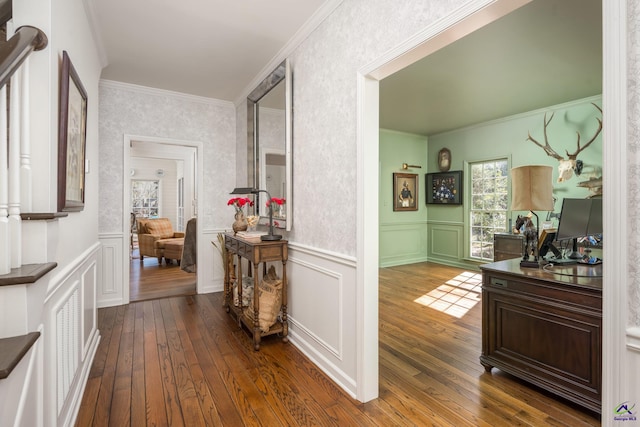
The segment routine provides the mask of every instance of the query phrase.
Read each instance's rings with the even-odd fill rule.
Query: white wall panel
[[[91,341],[92,336],[96,330],[97,326],[97,307],[96,303],[97,273],[97,263],[94,259],[94,262],[89,263],[86,270],[82,273],[81,278],[82,283],[81,288],[82,295],[81,300],[81,309],[82,329],[81,333],[82,341],[82,358],[84,359],[87,355]]]
[[[44,305],[45,321],[43,326],[44,344],[44,354],[49,355],[43,361],[44,383],[44,425],[72,425],[77,413],[90,367],[93,361],[99,340],[99,332],[96,327],[97,311],[95,300],[97,281],[98,261],[102,253],[100,244],[96,244],[75,261],[62,270],[53,270],[57,274],[51,279]]]
[[[119,233],[100,234],[100,241],[102,245],[99,268],[100,286],[97,290],[97,306],[102,307],[118,305],[125,303],[124,294],[124,286],[128,286],[129,282],[129,278],[124,274],[124,254],[122,253],[123,243],[123,235]]]
[[[355,261],[351,258],[290,243],[289,260],[287,264],[288,284],[288,312],[290,323],[289,333],[292,343],[298,347],[325,372],[354,397],[356,370],[355,362],[356,346],[355,314],[356,316]]]

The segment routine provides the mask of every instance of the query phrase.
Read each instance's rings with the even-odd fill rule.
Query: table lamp
[[[282,239],[281,235],[274,234],[273,215],[273,209],[271,203],[269,203],[269,231],[267,235],[262,235],[261,238],[262,241],[276,241]],[[268,201],[272,200],[270,194],[265,190],[256,189],[251,187],[238,187],[233,190],[230,194],[238,195],[245,194],[257,194],[261,192],[267,193]]]
[[[512,181],[512,194],[511,211],[529,211],[535,216],[536,220],[535,240],[533,244],[534,248],[534,261],[529,260],[528,244],[525,245],[523,256],[520,267],[539,268],[539,252],[537,242],[539,227],[539,220],[538,215],[533,211],[537,210],[552,211],[554,207],[552,176],[553,169],[551,166],[537,165],[516,167],[511,169]]]

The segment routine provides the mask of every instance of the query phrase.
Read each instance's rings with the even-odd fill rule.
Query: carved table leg
[[[226,253],[226,259],[222,262],[224,262],[224,272],[225,270],[224,279],[224,285],[223,306],[228,314],[230,310],[229,303],[230,294],[232,295],[231,275],[233,271],[233,255],[229,252]]]
[[[283,285],[282,290],[282,324],[283,330],[282,334],[283,336],[282,341],[286,343],[289,341],[288,334],[288,328],[287,305],[287,285],[286,264],[286,260],[283,260],[282,265],[283,263],[283,270],[282,274],[283,278],[282,281]]]
[[[261,333],[259,321],[259,314],[260,312],[259,301],[258,264],[254,264],[254,292],[253,301],[254,319],[253,332],[254,348],[257,352],[260,349]]]

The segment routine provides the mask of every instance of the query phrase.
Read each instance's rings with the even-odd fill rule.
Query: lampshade
[[[553,168],[551,166],[539,165],[530,165],[526,166],[516,167],[511,169],[512,179],[512,197],[511,210],[518,211],[532,211],[536,210],[547,211],[551,211],[554,209],[552,175]]]

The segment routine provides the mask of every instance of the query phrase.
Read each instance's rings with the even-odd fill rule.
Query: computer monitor
[[[591,199],[592,201],[588,226],[586,235],[591,236],[598,235],[603,233],[603,212],[602,199]]]
[[[592,199],[584,199],[564,198],[556,236],[556,240],[565,240],[582,237],[586,236],[588,227],[592,202]]]
[[[583,258],[577,249],[577,239],[583,237],[602,233],[602,199],[582,199],[564,198],[555,240],[573,240],[572,251],[567,257],[571,259],[578,259]]]

